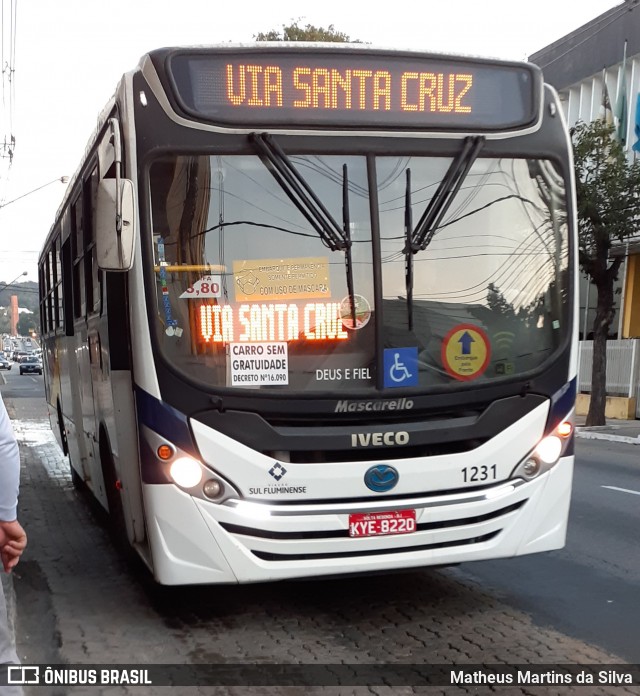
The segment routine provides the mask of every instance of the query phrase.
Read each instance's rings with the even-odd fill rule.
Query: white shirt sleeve
[[[14,521],[17,517],[17,506],[20,472],[20,462],[19,449],[7,410],[0,395],[0,521]]]

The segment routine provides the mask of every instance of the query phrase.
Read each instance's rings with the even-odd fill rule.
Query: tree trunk
[[[590,405],[586,421],[586,426],[606,425],[605,413],[606,401],[606,392],[607,338],[614,314],[613,305],[613,288],[603,285],[597,285],[598,297],[595,320],[593,327],[594,331]]]

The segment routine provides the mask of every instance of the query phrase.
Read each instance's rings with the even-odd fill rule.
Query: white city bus
[[[564,544],[574,461],[572,424],[576,386],[576,230],[570,142],[557,96],[533,64],[383,50],[360,45],[266,43],[242,47],[174,48],[151,51],[118,84],[66,194],[39,259],[46,392],[52,427],[70,461],[73,481],[86,486],[110,514],[116,531],[140,554],[160,584],[239,583],[411,568],[514,556],[560,548]]]

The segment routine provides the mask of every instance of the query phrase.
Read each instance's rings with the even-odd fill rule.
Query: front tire
[[[57,413],[60,437],[62,445],[63,453],[68,459],[72,483],[73,487],[77,490],[81,490],[84,486],[84,482],[82,478],[75,469],[72,464],[68,443],[67,434],[64,425],[64,421],[62,415],[62,411],[59,402],[57,408]]]
[[[116,477],[115,466],[106,435],[101,431],[99,443],[101,465],[109,511],[109,525],[112,535],[118,546],[126,548],[129,544],[127,534],[126,525],[119,483]]]

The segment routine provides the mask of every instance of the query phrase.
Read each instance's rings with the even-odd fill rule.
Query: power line
[[[10,5],[8,11],[3,0],[2,1],[2,29],[1,52],[2,90],[3,124],[2,141],[0,143],[0,159],[7,161],[7,172],[11,169],[16,143],[14,133],[15,95],[15,71],[16,49],[17,19],[17,0],[10,0]],[[8,15],[9,30],[6,30],[7,23],[4,18]]]

